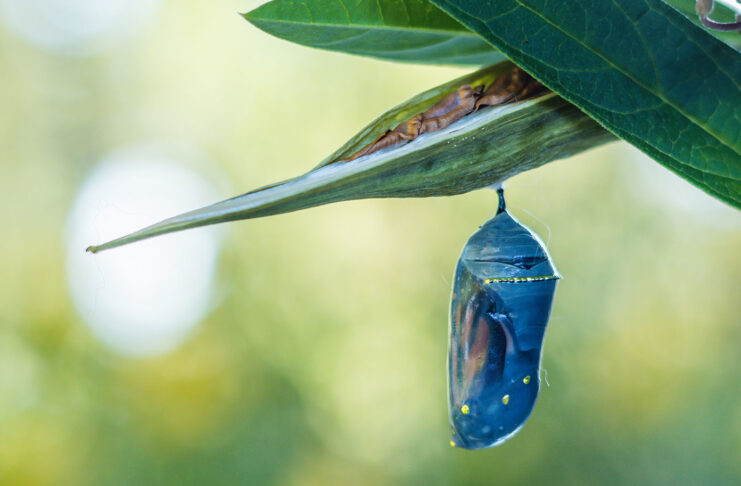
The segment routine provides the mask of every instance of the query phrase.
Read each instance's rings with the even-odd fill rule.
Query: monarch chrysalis
[[[449,416],[452,433],[451,445],[472,449],[490,447],[500,444],[517,433],[532,412],[540,386],[539,372],[543,340],[559,276],[543,243],[534,233],[514,218],[506,209],[503,190],[499,189],[499,207],[496,215],[472,235],[464,247],[456,268],[451,308],[448,364]]]

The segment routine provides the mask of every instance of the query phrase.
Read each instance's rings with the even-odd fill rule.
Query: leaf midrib
[[[593,53],[598,57],[613,67],[619,72],[650,93],[658,98],[667,105],[688,119],[723,145],[727,147],[737,154],[741,155],[740,151],[726,142],[710,129],[706,127],[692,116],[686,113],[680,108],[652,89],[643,83],[610,59],[584,42],[545,17],[536,10],[523,3],[521,0],[513,0],[517,4],[536,15],[549,24]],[[482,22],[486,25],[486,20],[478,18],[478,20]],[[652,7],[648,6],[649,10]]]
[[[253,18],[244,13],[245,18],[252,22],[270,22],[280,24],[311,26],[316,26],[331,29],[351,29],[366,30],[370,29],[381,30],[397,31],[420,32],[476,38],[484,40],[481,36],[467,29],[463,30],[454,30],[432,29],[420,27],[413,27],[413,28],[401,26],[396,27],[383,24],[379,25],[373,24],[337,24],[301,21],[289,21],[277,19]]]

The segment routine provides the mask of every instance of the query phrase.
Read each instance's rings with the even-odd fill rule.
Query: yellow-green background
[[[448,447],[445,365],[449,292],[453,268],[464,241],[494,210],[495,194],[489,191],[443,199],[354,201],[267,219],[233,224],[220,257],[217,281],[223,297],[180,348],[159,357],[139,359],[122,357],[99,343],[74,310],[66,284],[65,220],[83,180],[99,159],[121,146],[155,140],[183,140],[200,148],[236,193],[305,172],[383,110],[416,93],[461,74],[466,70],[396,64],[307,49],[266,36],[236,15],[261,2],[168,2],[127,42],[86,58],[54,55],[31,46],[0,27],[0,485],[259,484],[264,485],[732,484],[741,482],[741,217],[619,142],[510,180],[507,198],[515,214],[545,238],[562,275],[543,354],[548,379],[531,419],[518,436],[498,448],[471,452]]]

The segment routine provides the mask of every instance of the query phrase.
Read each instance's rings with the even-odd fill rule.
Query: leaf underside
[[[582,0],[575,2],[555,2],[543,0],[503,0],[492,2],[473,0],[431,0],[444,10],[486,39],[547,86],[578,106],[612,132],[636,146],[656,160],[697,186],[736,207],[741,207],[741,54],[696,26],[675,10],[659,0]]]
[[[456,65],[486,65],[505,60],[504,56],[487,42],[426,0],[369,1],[365,0],[273,0],[244,15],[247,20],[262,30],[277,37],[306,46],[396,61]]]
[[[526,170],[581,152],[614,139],[612,135],[579,109],[552,93],[532,100],[482,109],[437,132],[422,135],[409,144],[385,149],[349,162],[331,163],[353,153],[399,122],[425,110],[462,84],[489,84],[497,76],[514,66],[508,62],[480,70],[427,91],[386,112],[356,135],[309,173],[293,179],[259,189],[240,196],[163,221],[132,234],[102,245],[88,248],[94,252],[115,247],[154,236],[212,224],[279,214],[344,200],[387,197],[422,197],[456,195],[495,184]]]

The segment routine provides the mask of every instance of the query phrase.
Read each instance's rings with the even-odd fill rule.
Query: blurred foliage
[[[739,484],[741,477],[741,372],[738,365],[741,216],[658,167],[647,176],[638,168],[652,165],[628,145],[616,144],[518,176],[509,183],[508,198],[512,211],[546,240],[562,275],[543,356],[548,380],[531,419],[518,436],[501,447],[474,452],[448,448],[445,370],[448,301],[453,267],[465,239],[494,212],[496,195],[489,191],[442,199],[355,201],[233,226],[220,260],[218,299],[212,312],[180,348],[159,358],[135,359],[117,355],[98,343],[70,302],[65,273],[65,219],[83,179],[99,158],[122,145],[151,140],[185,140],[205,151],[233,185],[222,195],[283,179],[311,167],[381,111],[414,94],[460,74],[461,70],[407,66],[295,48],[247,26],[235,12],[256,7],[255,1],[225,9],[206,2],[169,3],[130,41],[93,57],[54,56],[28,45],[0,25],[0,166],[1,222],[0,268],[0,485],[78,484],[453,485],[502,484]]]

